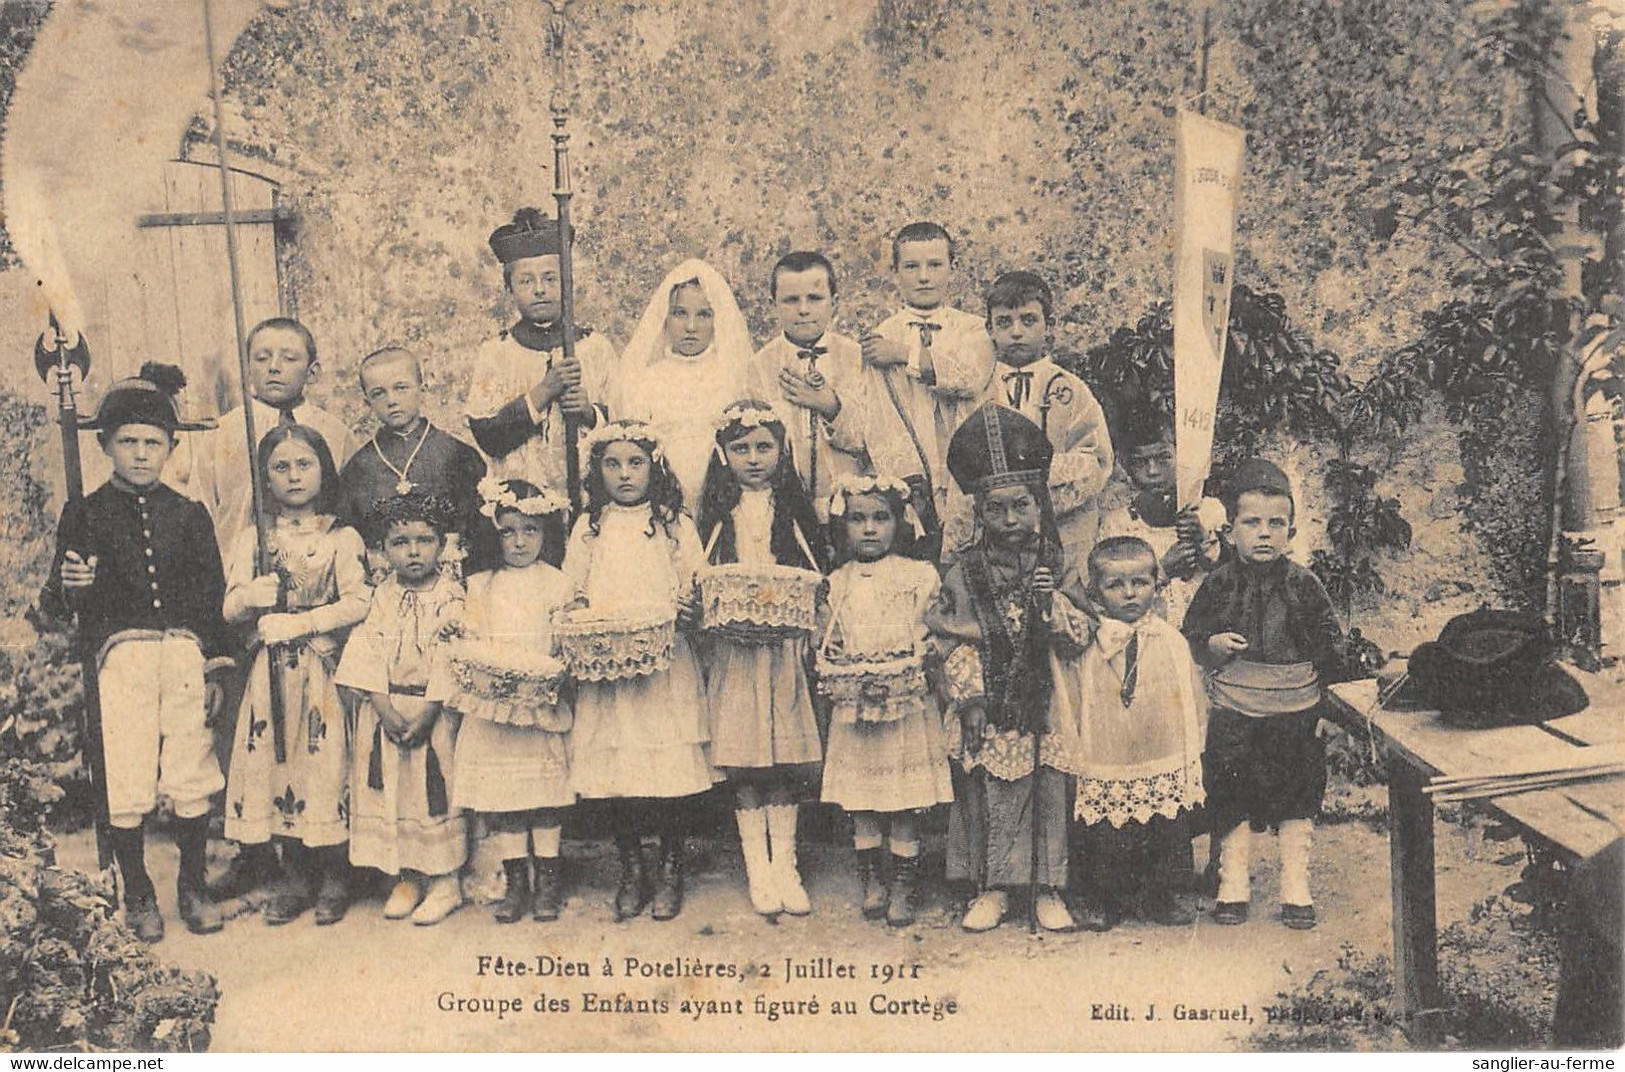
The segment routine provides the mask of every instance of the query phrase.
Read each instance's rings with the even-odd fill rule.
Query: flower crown
[[[658,438],[651,425],[643,421],[628,419],[599,424],[583,438],[580,449],[584,459],[589,457],[594,449],[617,441],[652,444],[650,451],[652,460],[656,462],[664,461],[665,455]]]
[[[564,499],[545,489],[536,495],[521,499],[506,480],[488,477],[479,482],[477,490],[482,500],[481,513],[494,521],[500,512],[506,510],[516,511],[529,517],[536,517],[568,510],[568,505]]]
[[[741,399],[724,408],[715,426],[718,433],[726,430],[736,423],[745,429],[760,427],[769,423],[782,424],[780,417],[768,404],[752,399]]]
[[[849,499],[857,495],[895,494],[903,501],[903,519],[912,529],[917,538],[923,534],[923,526],[911,502],[912,490],[904,480],[888,474],[866,476],[855,474],[843,474],[835,480],[828,511],[831,518],[844,517]]]

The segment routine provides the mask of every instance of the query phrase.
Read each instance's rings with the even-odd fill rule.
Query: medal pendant
[[[402,479],[395,485],[396,493],[403,495],[409,494],[415,487],[414,483],[408,480]]]
[[[822,373],[815,369],[806,374],[805,381],[808,386],[815,390],[819,390],[823,388],[827,381]]]

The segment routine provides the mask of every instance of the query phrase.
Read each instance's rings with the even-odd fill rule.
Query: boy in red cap
[[[203,506],[161,483],[162,470],[176,444],[175,432],[208,427],[179,420],[173,398],[186,382],[179,368],[148,362],[139,376],[114,383],[85,427],[93,428],[114,469],[110,479],[81,500],[66,504],[59,523],[54,564],[43,598],[49,611],[78,614],[78,645],[98,659],[100,692],[105,702],[101,731],[106,770],[104,792],[113,851],[123,884],[127,924],[143,941],[156,942],[165,934],[154,887],[145,865],[142,822],[162,794],[174,802],[176,840],[181,856],[177,893],[180,916],[194,934],[219,931],[221,919],[204,886],[210,796],[224,787],[207,720],[219,691],[207,674],[226,665],[223,618],[224,575],[213,524]]]
[[[1284,473],[1271,462],[1254,457],[1241,463],[1227,484],[1228,532],[1236,557],[1210,572],[1190,602],[1182,628],[1197,661],[1206,669],[1210,711],[1203,765],[1212,840],[1218,852],[1219,882],[1214,922],[1237,925],[1247,919],[1250,895],[1249,853],[1251,832],[1277,827],[1280,834],[1282,922],[1295,930],[1315,927],[1316,915],[1309,889],[1309,857],[1313,820],[1320,808],[1326,782],[1324,747],[1318,731],[1322,686],[1334,680],[1342,664],[1343,629],[1319,578],[1287,557],[1295,533],[1293,488]]]

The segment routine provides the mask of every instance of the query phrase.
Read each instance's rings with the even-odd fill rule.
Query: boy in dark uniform
[[[1271,462],[1255,458],[1243,461],[1227,484],[1228,532],[1236,556],[1210,572],[1190,602],[1182,629],[1206,675],[1210,711],[1203,759],[1212,841],[1218,848],[1219,887],[1213,917],[1220,924],[1238,924],[1247,920],[1250,896],[1250,832],[1278,828],[1280,837],[1282,922],[1294,929],[1314,928],[1317,919],[1309,888],[1309,858],[1313,819],[1319,813],[1327,779],[1318,713],[1324,686],[1337,681],[1346,657],[1345,635],[1325,588],[1313,573],[1288,558],[1295,529],[1293,489],[1284,473]]]
[[[181,859],[177,893],[180,916],[194,934],[220,930],[220,915],[205,891],[205,854],[210,796],[224,787],[207,722],[211,701],[218,702],[218,687],[205,679],[210,671],[226,667],[222,605],[225,581],[214,528],[205,507],[161,483],[162,470],[176,443],[175,432],[205,427],[178,419],[173,396],[186,382],[178,367],[147,363],[138,377],[113,384],[89,422],[114,468],[110,479],[83,499],[65,506],[59,525],[54,566],[44,596],[51,611],[78,614],[80,650],[97,657],[104,709],[101,729],[106,771],[104,786],[113,850],[123,883],[127,923],[143,941],[158,942],[165,932],[153,885],[145,867],[142,822],[162,794],[173,800]]]

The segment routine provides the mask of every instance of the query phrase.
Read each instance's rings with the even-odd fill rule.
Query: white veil
[[[684,261],[667,273],[655,290],[618,363],[611,407],[613,417],[647,419],[652,415],[643,411],[647,401],[639,399],[638,387],[647,368],[665,357],[667,349],[665,338],[665,321],[669,313],[671,291],[679,285],[696,279],[713,311],[715,332],[713,347],[735,388],[734,399],[744,394],[746,373],[753,351],[750,331],[728,283],[721,274],[704,261],[692,258]]]

